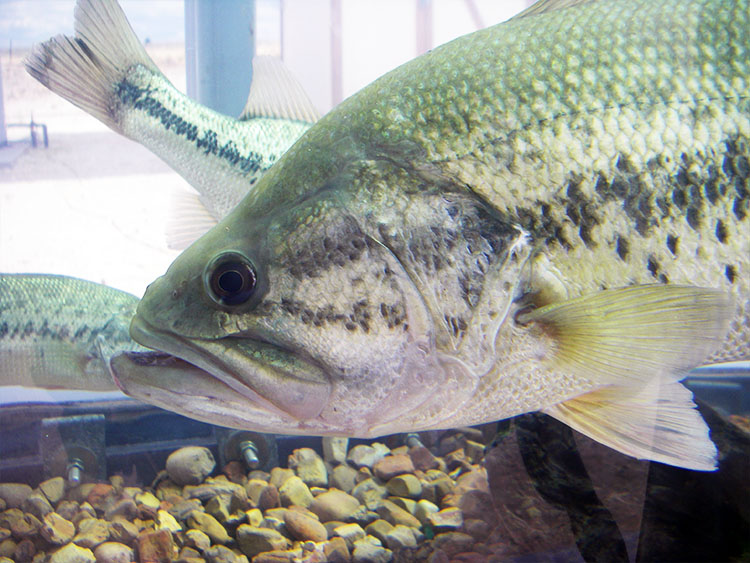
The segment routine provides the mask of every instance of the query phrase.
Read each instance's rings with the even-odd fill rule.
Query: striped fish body
[[[108,362],[110,357],[119,352],[145,350],[129,337],[128,328],[139,299],[130,294],[95,283],[63,276],[36,274],[0,274],[0,379],[3,385],[21,385],[30,387],[108,391],[117,389],[109,374]]]

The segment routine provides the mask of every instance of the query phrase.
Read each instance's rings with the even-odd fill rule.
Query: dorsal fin
[[[552,12],[558,10],[563,9],[582,4],[590,3],[597,0],[539,0],[521,12],[515,15],[512,19],[517,19],[529,16]]]
[[[319,114],[300,84],[279,58],[259,56],[253,59],[253,73],[252,82],[246,105],[240,117],[241,121],[257,117],[272,117],[314,123],[319,118]]]

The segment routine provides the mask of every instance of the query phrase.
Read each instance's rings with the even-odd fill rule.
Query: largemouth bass
[[[479,423],[540,409],[595,439],[628,455],[706,471],[716,468],[716,450],[687,389],[679,382],[688,370],[703,363],[750,359],[750,230],[748,184],[750,173],[750,2],[710,0],[548,2],[521,17],[453,41],[385,75],[324,116],[265,175],[229,215],[182,254],[146,292],[130,328],[134,340],[195,365],[174,403],[190,416],[273,432],[365,436]],[[160,362],[153,355],[147,364],[126,353],[112,362],[119,383],[133,397],[148,392],[152,402],[169,403],[178,392],[159,386]],[[191,377],[216,380],[217,400],[195,406],[189,401]]]
[[[55,389],[74,389],[92,391],[108,391],[117,390],[109,371],[109,360],[113,355],[127,351],[147,351],[131,339],[128,331],[129,325],[139,300],[136,296],[100,284],[64,276],[37,274],[0,274],[0,384]]]
[[[101,121],[115,131],[145,146],[169,165],[198,191],[203,209],[187,199],[188,204],[181,214],[182,225],[171,230],[171,246],[184,247],[213,225],[238,203],[259,178],[318,117],[317,111],[298,82],[280,61],[264,56],[253,60],[253,78],[245,109],[238,119],[220,114],[192,100],[173,86],[152,61],[132,29],[116,0],[79,0],[75,12],[75,37],[57,36],[35,47],[25,64],[29,73],[48,88]]]

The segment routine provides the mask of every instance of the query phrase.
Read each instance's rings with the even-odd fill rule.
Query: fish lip
[[[140,315],[136,314],[131,321],[130,330],[131,338],[145,347],[155,349],[158,353],[139,355],[139,362],[154,362],[161,363],[168,362],[170,358],[185,362],[232,389],[241,396],[283,418],[300,422],[317,416],[323,409],[330,393],[330,387],[322,396],[319,392],[309,393],[311,398],[299,412],[294,412],[296,405],[292,402],[279,404],[279,400],[274,401],[247,383],[233,371],[231,364],[221,361],[208,347],[212,344],[232,340],[232,336],[213,339],[185,338],[170,332],[156,328]],[[291,355],[313,369],[320,368],[306,360],[293,355],[293,352],[261,339],[248,337],[245,342],[254,342],[258,344],[271,347],[281,354],[287,356]],[[248,364],[268,367],[261,363],[249,360]],[[206,345],[200,346],[201,341]]]

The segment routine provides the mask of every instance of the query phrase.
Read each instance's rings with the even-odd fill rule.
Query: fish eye
[[[204,273],[204,282],[210,296],[216,303],[226,306],[234,306],[246,303],[254,294],[257,284],[257,276],[253,265],[249,259],[239,253],[229,252],[220,255],[211,262]]]

